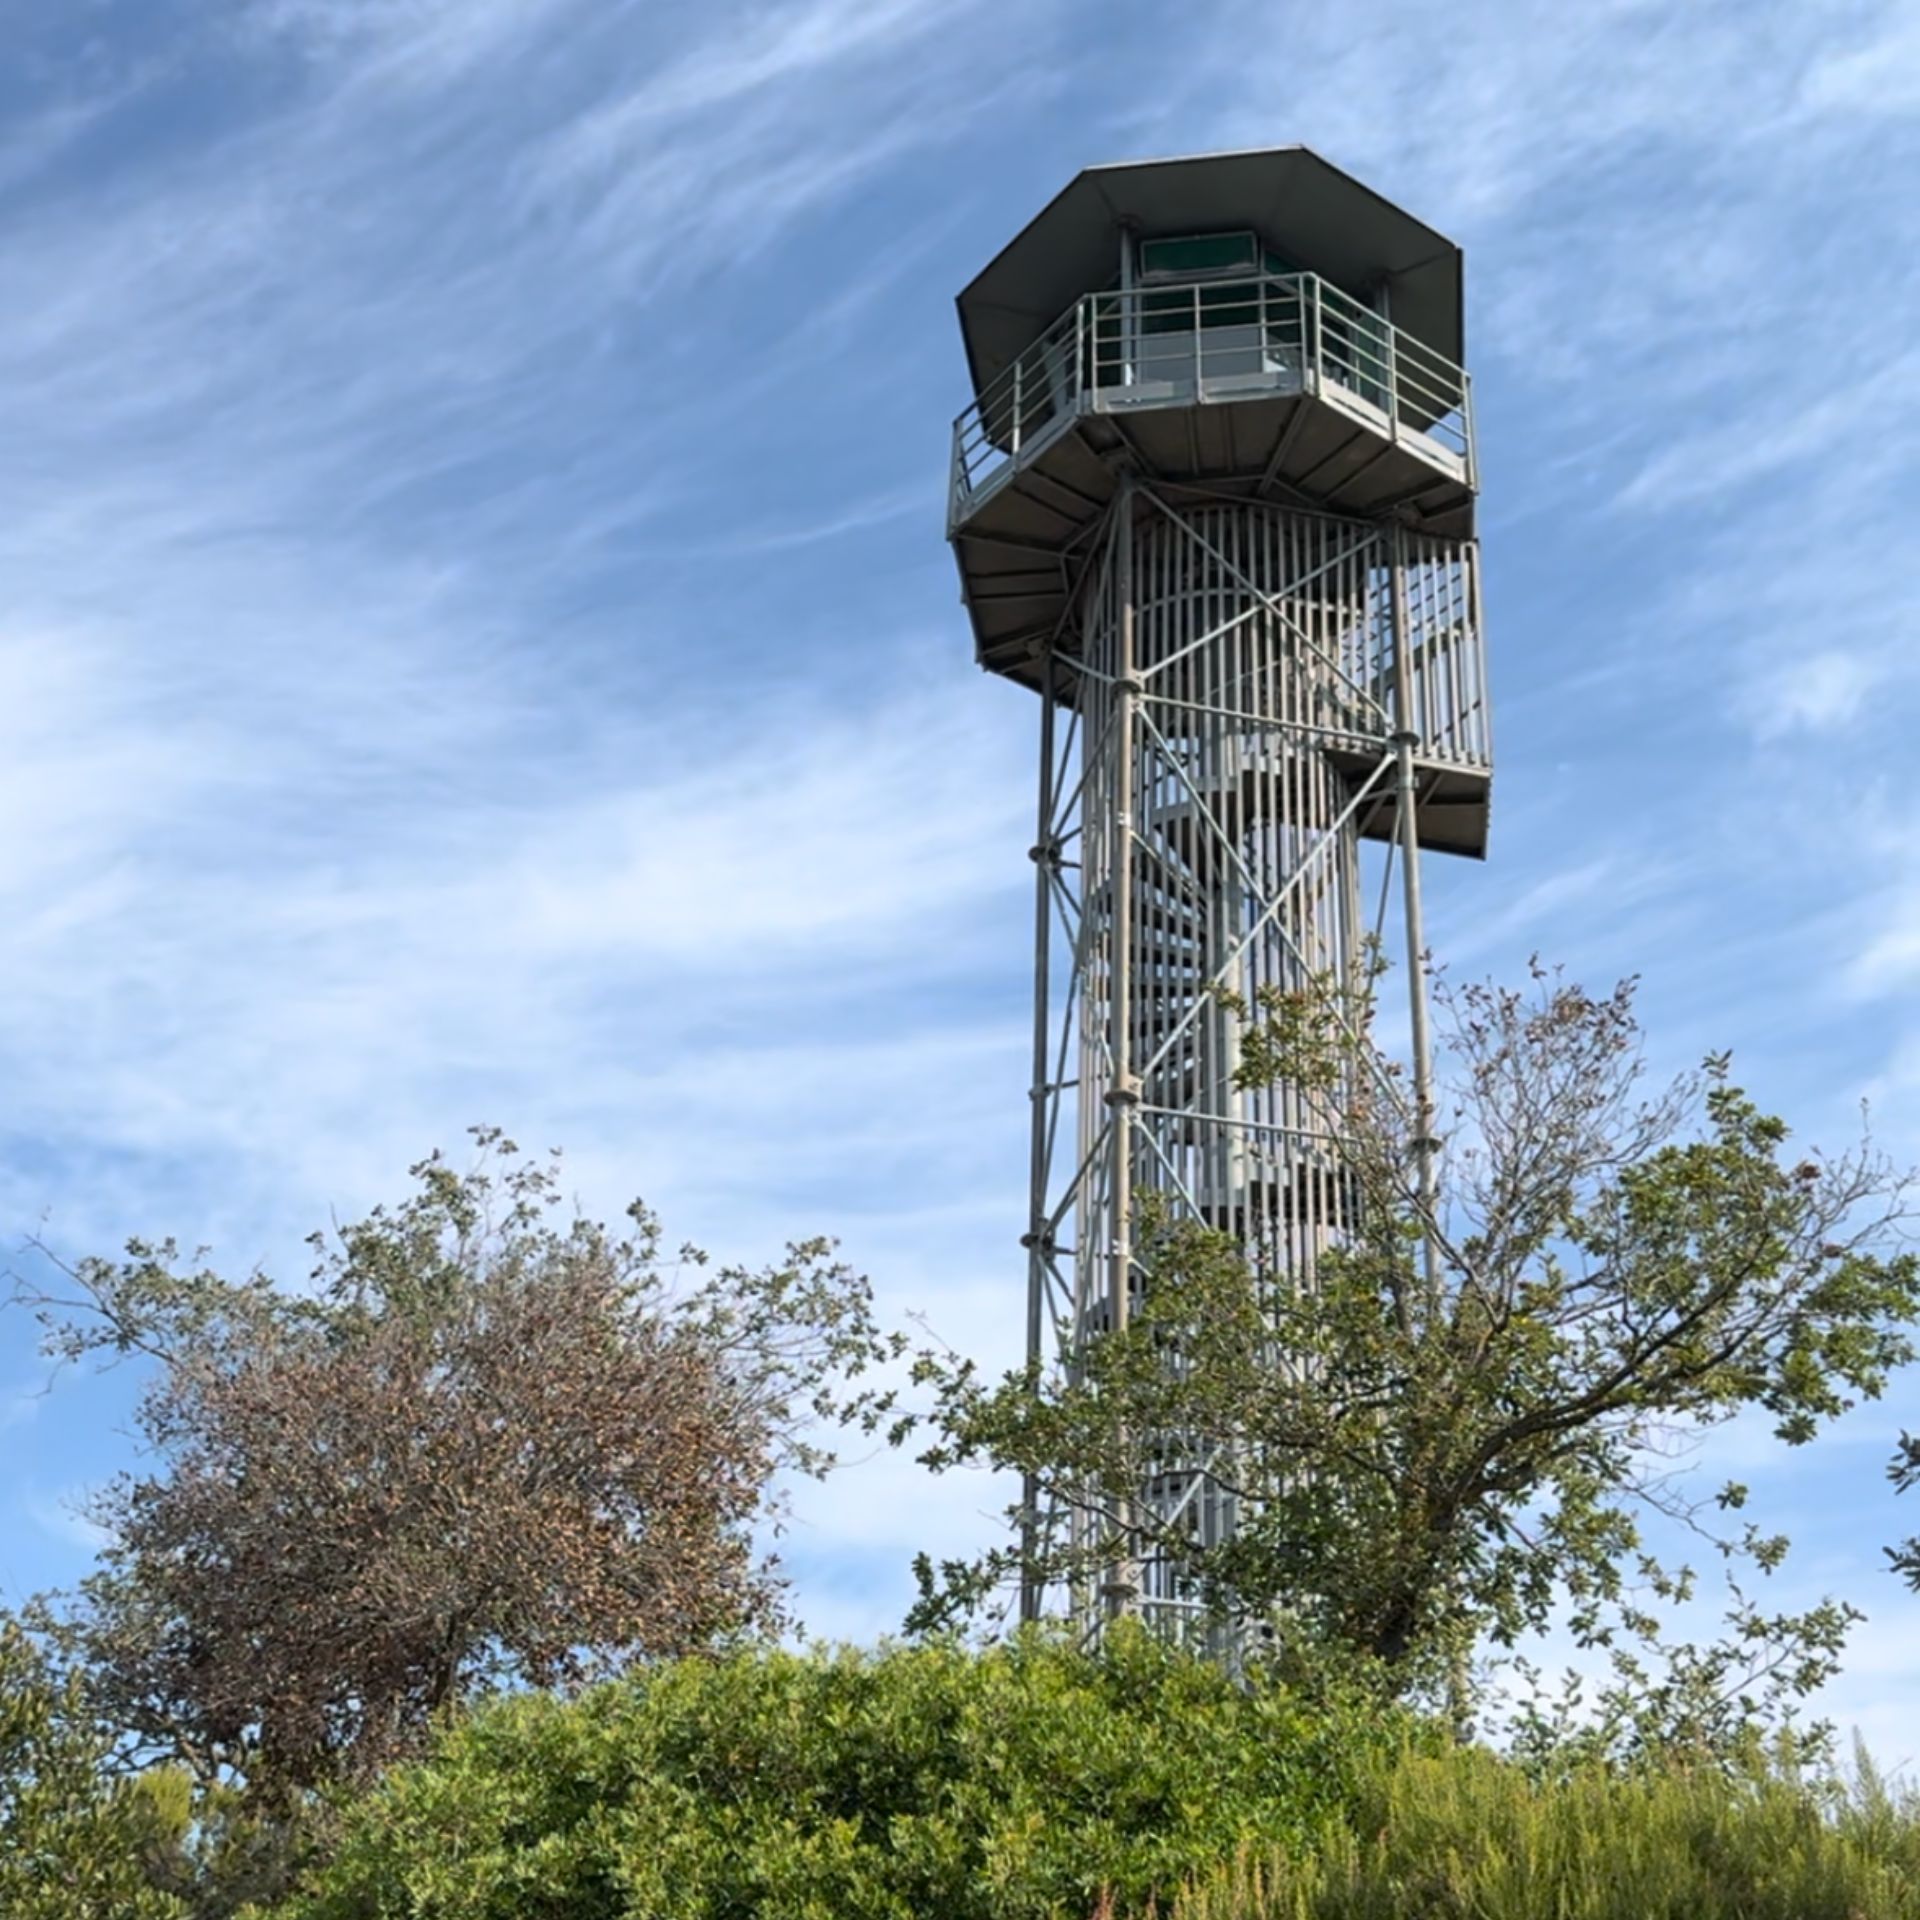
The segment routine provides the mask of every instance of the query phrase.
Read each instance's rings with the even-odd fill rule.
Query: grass
[[[1304,1853],[1250,1850],[1179,1897],[1167,1920],[1627,1920],[1920,1920],[1920,1795],[1891,1790],[1862,1758],[1851,1781],[1808,1781],[1766,1769],[1738,1777],[1710,1769],[1615,1774],[1592,1767],[1543,1783],[1482,1749],[1465,1749],[1438,1756],[1407,1753],[1368,1772],[1350,1816],[1325,1826]]]

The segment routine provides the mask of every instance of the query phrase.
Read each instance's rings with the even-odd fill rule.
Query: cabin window
[[[1170,279],[1189,279],[1207,275],[1258,272],[1261,251],[1256,236],[1250,231],[1144,241],[1138,250],[1141,284]]]
[[[1229,232],[1159,238],[1138,242],[1136,292],[1097,303],[1090,341],[1094,386],[1189,382],[1197,373],[1208,381],[1299,368],[1304,310],[1292,288],[1271,286],[1270,276],[1292,276],[1302,270],[1249,229]]]
[[[1261,245],[1252,231],[1147,240],[1139,246],[1141,295],[1138,310],[1140,331],[1145,336],[1193,332],[1196,323],[1205,330],[1250,324],[1259,312],[1257,289],[1249,282],[1261,269]],[[1190,283],[1215,279],[1237,283],[1195,287]],[[1188,283],[1175,287],[1164,284],[1174,281]]]

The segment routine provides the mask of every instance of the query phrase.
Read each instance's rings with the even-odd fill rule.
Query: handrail
[[[1263,392],[1315,392],[1377,421],[1389,437],[1459,467],[1470,487],[1476,481],[1470,382],[1464,370],[1320,276],[1304,272],[1231,281],[1196,280],[1084,295],[979,392],[954,423],[952,521],[956,525],[974,500],[1067,422],[1085,413],[1250,397]]]

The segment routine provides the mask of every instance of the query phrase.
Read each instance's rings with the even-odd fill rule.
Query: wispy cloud
[[[741,250],[760,250],[777,228],[850,191],[917,149],[948,141],[977,120],[1007,83],[965,50],[979,48],[972,27],[983,18],[982,0],[808,0],[747,13],[722,41],[705,41],[577,117],[538,145],[523,173],[524,201],[536,216],[563,222],[582,246],[631,284],[646,285],[700,271]],[[1046,13],[1045,4],[1024,26],[1030,34]]]
[[[357,86],[393,86],[407,90],[449,84],[490,61],[524,53],[536,37],[558,31],[566,15],[580,11],[579,0],[260,0],[245,14],[240,32],[256,42],[279,39],[334,78],[342,78]],[[612,0],[602,12],[627,12],[619,0]]]
[[[557,136],[545,156],[553,176],[604,175],[631,158],[636,148],[652,150],[662,129],[739,104],[765,92],[815,80],[825,71],[887,55],[955,22],[976,0],[806,0],[800,5],[761,8],[740,19],[722,40],[702,42],[633,88],[600,105]]]
[[[31,1385],[0,1387],[0,1432],[23,1426],[35,1419],[45,1402],[46,1384],[41,1382]]]
[[[25,1503],[27,1515],[35,1525],[58,1540],[92,1553],[111,1543],[111,1533],[88,1518],[84,1510],[88,1495],[85,1489],[73,1489],[58,1494],[29,1496]]]
[[[1866,922],[1842,977],[1847,987],[1860,998],[1875,999],[1909,990],[1920,976],[1920,873],[1909,863],[1901,863],[1881,898],[1881,911]],[[1913,1059],[1910,1039],[1902,1038],[1888,1063],[1890,1072],[1882,1085],[1903,1088],[1920,1083],[1908,1082],[1904,1069]]]
[[[767,554],[797,550],[915,518],[928,525],[936,524],[941,502],[925,484],[892,490],[858,501],[825,516],[799,522],[749,528],[725,536],[702,551],[726,555]]]
[[[1815,363],[1800,378],[1815,396],[1796,409],[1776,392],[1757,413],[1750,394],[1724,397],[1728,417],[1702,430],[1675,423],[1671,444],[1649,460],[1621,490],[1620,503],[1629,508],[1663,511],[1710,501],[1737,508],[1745,490],[1762,481],[1817,469],[1830,457],[1840,457],[1853,471],[1846,477],[1872,485],[1905,456],[1888,444],[1889,433],[1898,435],[1908,411],[1920,408],[1910,397],[1920,385],[1920,354],[1907,350],[1884,364],[1853,372],[1847,355]]]
[[[1920,22],[1909,8],[1895,5],[1883,9],[1878,20],[1858,35],[1821,53],[1809,66],[1801,84],[1800,103],[1809,117],[1832,113],[1877,116],[1900,116],[1920,113]]]
[[[1757,736],[1763,743],[1800,730],[1816,734],[1829,733],[1845,727],[1859,718],[1871,694],[1885,677],[1884,663],[1859,654],[1827,650],[1778,665],[1750,689],[1749,706]]]

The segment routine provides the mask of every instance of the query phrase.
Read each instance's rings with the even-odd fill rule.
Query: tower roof
[[[1304,146],[1296,146],[1091,167],[1080,172],[958,295],[960,321],[976,392],[981,391],[1079,297],[1110,285],[1118,256],[1117,234],[1128,227],[1149,238],[1248,228],[1328,280],[1362,296],[1384,279],[1390,290],[1392,322],[1456,364],[1464,361],[1461,256],[1454,243]]]

